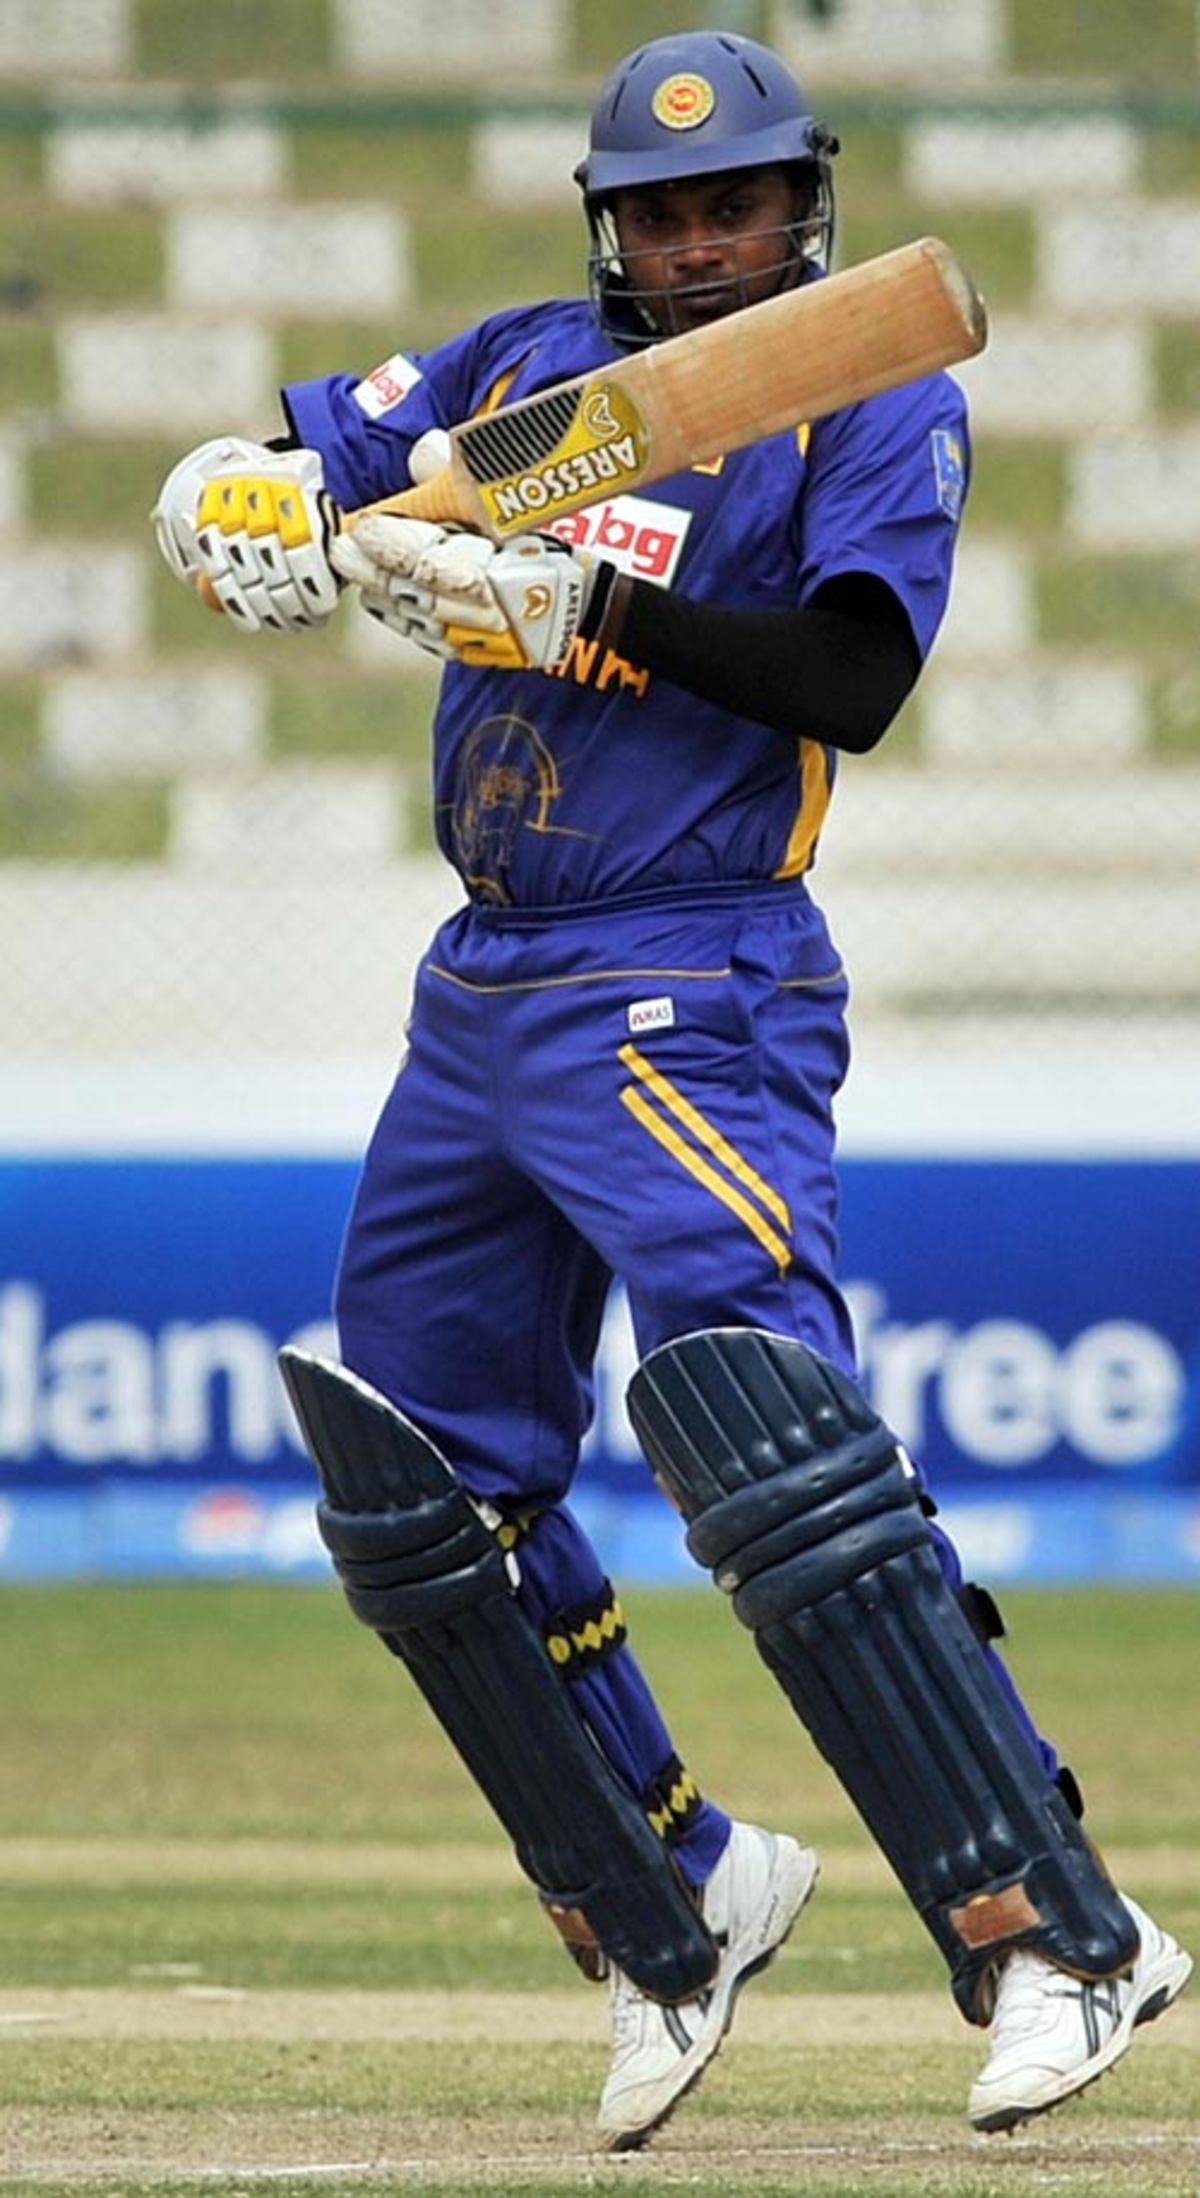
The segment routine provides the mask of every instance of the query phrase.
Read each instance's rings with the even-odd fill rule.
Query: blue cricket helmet
[[[617,65],[602,89],[593,111],[588,154],[574,173],[586,197],[601,196],[619,188],[755,166],[822,160],[835,149],[828,132],[813,118],[797,80],[776,54],[749,38],[721,31],[696,31],[657,39],[633,52]]]
[[[801,87],[778,55],[756,41],[731,32],[698,30],[656,39],[627,55],[610,74],[592,110],[588,152],[574,173],[583,193],[591,237],[589,268],[592,293],[602,325],[623,344],[652,341],[663,331],[655,326],[649,293],[641,293],[619,253],[611,210],[611,195],[623,189],[775,165],[802,172],[810,182],[809,207],[796,229],[793,280],[802,280],[813,264],[827,265],[832,247],[834,208],[830,163],[839,146],[835,135],[813,117]]]

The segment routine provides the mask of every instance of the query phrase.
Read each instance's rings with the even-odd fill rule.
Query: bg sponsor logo
[[[354,389],[353,396],[367,417],[378,418],[401,402],[413,387],[424,378],[421,369],[404,354],[397,353],[374,369]]]
[[[675,575],[693,516],[689,511],[647,498],[620,495],[580,512],[551,519],[544,528],[574,547],[594,551],[627,575],[669,585]]]

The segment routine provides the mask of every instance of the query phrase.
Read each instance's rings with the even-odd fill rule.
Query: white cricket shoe
[[[1193,1969],[1191,1957],[1130,1899],[1124,1901],[1138,1928],[1142,1945],[1129,1974],[1091,1984],[1072,1977],[1036,1953],[1018,1949],[1005,1959],[998,1981],[989,2060],[971,2089],[968,2111],[972,2126],[985,2133],[1008,2130],[1088,2087],[1127,2051],[1137,2027],[1159,2017],[1182,1991]]]
[[[814,1851],[791,1838],[735,1821],[728,1846],[702,1891],[702,1912],[721,1953],[714,1983],[697,1997],[672,2006],[649,1999],[618,1969],[611,1974],[614,2057],[600,2102],[598,2127],[608,2148],[619,2152],[636,2148],[661,2126],[717,2053],[732,2021],[735,2001],[742,1986],[773,1959],[815,1886],[820,1867]]]

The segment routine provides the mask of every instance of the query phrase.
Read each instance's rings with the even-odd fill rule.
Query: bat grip
[[[425,482],[341,515],[341,526],[349,531],[365,516],[379,514],[407,517],[433,523],[471,525],[471,515],[462,500],[453,466],[448,464],[442,467]]]

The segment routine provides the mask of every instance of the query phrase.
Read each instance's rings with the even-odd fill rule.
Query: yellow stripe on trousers
[[[639,1123],[704,1187],[734,1213],[771,1255],[782,1276],[791,1264],[791,1245],[749,1199],[710,1164],[650,1102],[647,1091],[740,1183],[790,1232],[792,1216],[785,1201],[686,1096],[634,1046],[627,1044],[620,1049],[619,1058],[647,1089],[627,1085],[618,1096]]]

